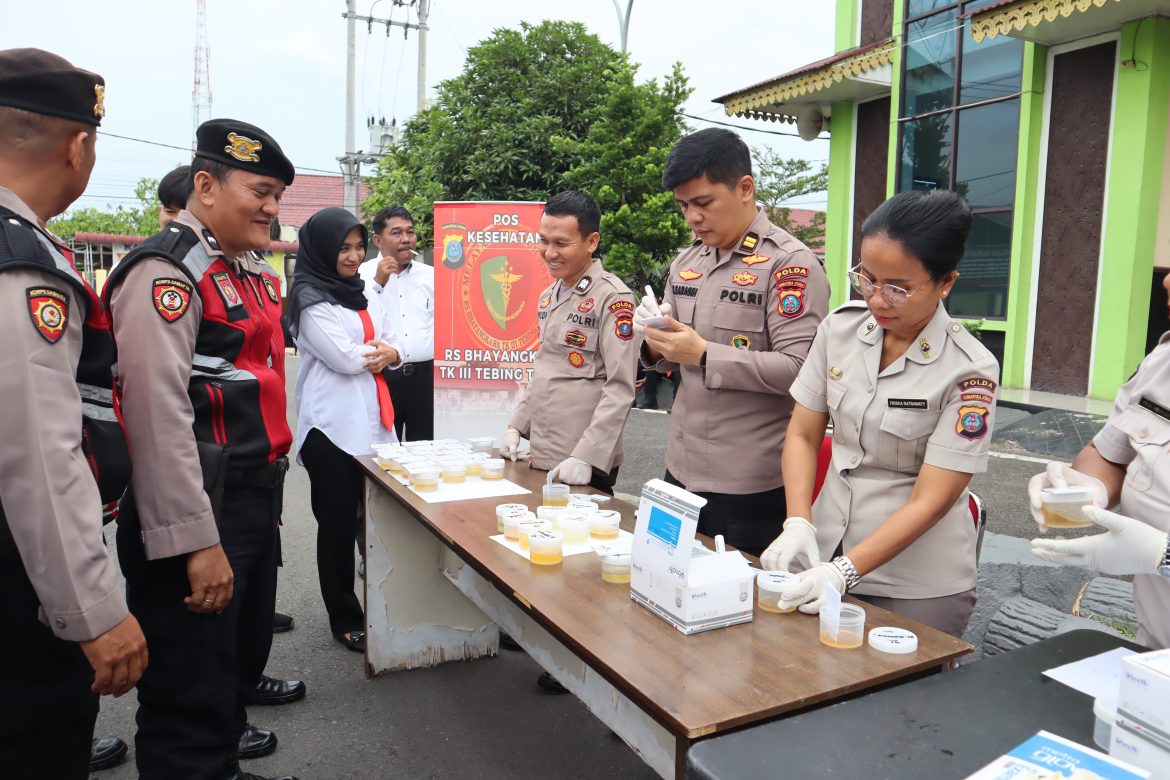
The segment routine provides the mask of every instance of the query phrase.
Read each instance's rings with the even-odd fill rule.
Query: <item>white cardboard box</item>
[[[1045,731],[1040,732],[966,778],[966,780],[1023,780],[1027,779],[1048,780],[1058,777],[1100,780],[1140,780],[1151,777],[1146,771],[1139,767]]]
[[[1159,650],[1128,656],[1123,659],[1123,669],[1118,698],[1118,715],[1133,724],[1138,732],[1149,732],[1154,735],[1154,741],[1160,741],[1162,737],[1170,748],[1170,650]]]
[[[1110,748],[1109,752],[1110,756],[1149,771],[1152,780],[1170,780],[1170,750],[1155,743],[1142,735],[1130,730],[1120,714],[1111,731]]]

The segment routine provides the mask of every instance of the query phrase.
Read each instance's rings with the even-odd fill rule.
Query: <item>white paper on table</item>
[[[524,558],[530,560],[530,551],[520,548],[519,543],[507,540],[503,534],[499,534],[489,537],[500,544]],[[568,557],[574,555],[593,552],[593,547],[587,543],[585,544],[564,544],[562,553],[563,557]]]
[[[820,611],[820,621],[835,642],[838,638],[842,599],[842,596],[831,584],[825,583],[825,599]]]
[[[591,544],[593,550],[599,557],[606,557],[611,555],[630,554],[632,550],[633,542],[633,534],[623,530],[619,530],[619,535],[617,539],[604,542],[593,540]]]
[[[1095,698],[1105,695],[1116,696],[1119,690],[1124,658],[1136,652],[1126,648],[1116,648],[1106,652],[1044,671],[1043,674],[1076,690]]]
[[[409,480],[400,475],[384,471],[387,476],[396,480],[428,503],[437,503],[514,495],[530,494],[531,491],[507,480],[483,480],[477,477],[467,477],[463,483],[445,483],[440,481],[437,491],[419,492],[410,486]]]

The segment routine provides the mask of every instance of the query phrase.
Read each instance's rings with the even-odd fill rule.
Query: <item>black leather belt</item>
[[[270,463],[259,467],[240,469],[233,469],[229,467],[225,480],[225,487],[231,487],[275,488],[280,486],[289,467],[289,462],[287,456],[283,456]]]
[[[433,372],[434,360],[421,362],[405,363],[400,369],[403,376],[409,377],[415,375],[416,373]]]

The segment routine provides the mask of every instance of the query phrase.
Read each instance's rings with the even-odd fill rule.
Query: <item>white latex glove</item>
[[[823,562],[798,574],[797,579],[780,592],[779,608],[787,610],[797,605],[801,612],[808,614],[818,614],[825,601],[826,588],[831,586],[841,594],[845,593],[846,585],[843,575],[833,563]]]
[[[820,561],[815,529],[809,521],[800,517],[791,517],[784,522],[782,533],[768,547],[761,556],[761,562],[765,570],[776,571],[789,571],[791,564],[799,557],[804,556],[806,570],[815,567]]]
[[[549,481],[572,485],[588,485],[592,478],[592,466],[583,460],[570,456],[563,461],[550,472]]]
[[[500,451],[502,458],[509,458],[512,462],[516,462],[521,437],[519,431],[513,427],[508,427],[503,438],[503,443]]]
[[[634,313],[633,320],[634,331],[640,336],[644,335],[647,320],[652,318],[663,317],[672,313],[672,306],[668,303],[659,303],[651,294],[643,297]]]
[[[1077,471],[1067,464],[1056,462],[1050,462],[1045,471],[1032,477],[1028,484],[1028,494],[1032,516],[1041,529],[1046,529],[1042,513],[1042,490],[1051,487],[1091,487],[1094,492],[1094,505],[1103,508],[1109,506],[1108,491],[1102,482],[1094,477]]]
[[[1086,506],[1084,510],[1088,517],[1108,531],[1108,533],[1068,540],[1040,538],[1031,540],[1032,553],[1042,559],[1062,565],[1086,567],[1109,575],[1152,574],[1160,563],[1167,541],[1167,534],[1137,520],[1093,506]]]

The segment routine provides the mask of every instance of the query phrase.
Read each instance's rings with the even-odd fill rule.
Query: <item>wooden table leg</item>
[[[396,500],[375,483],[366,480],[366,584],[367,670],[372,676],[396,670],[430,667],[447,661],[468,660],[498,654],[499,633],[496,624],[446,579],[440,571],[441,552],[446,547]]]

